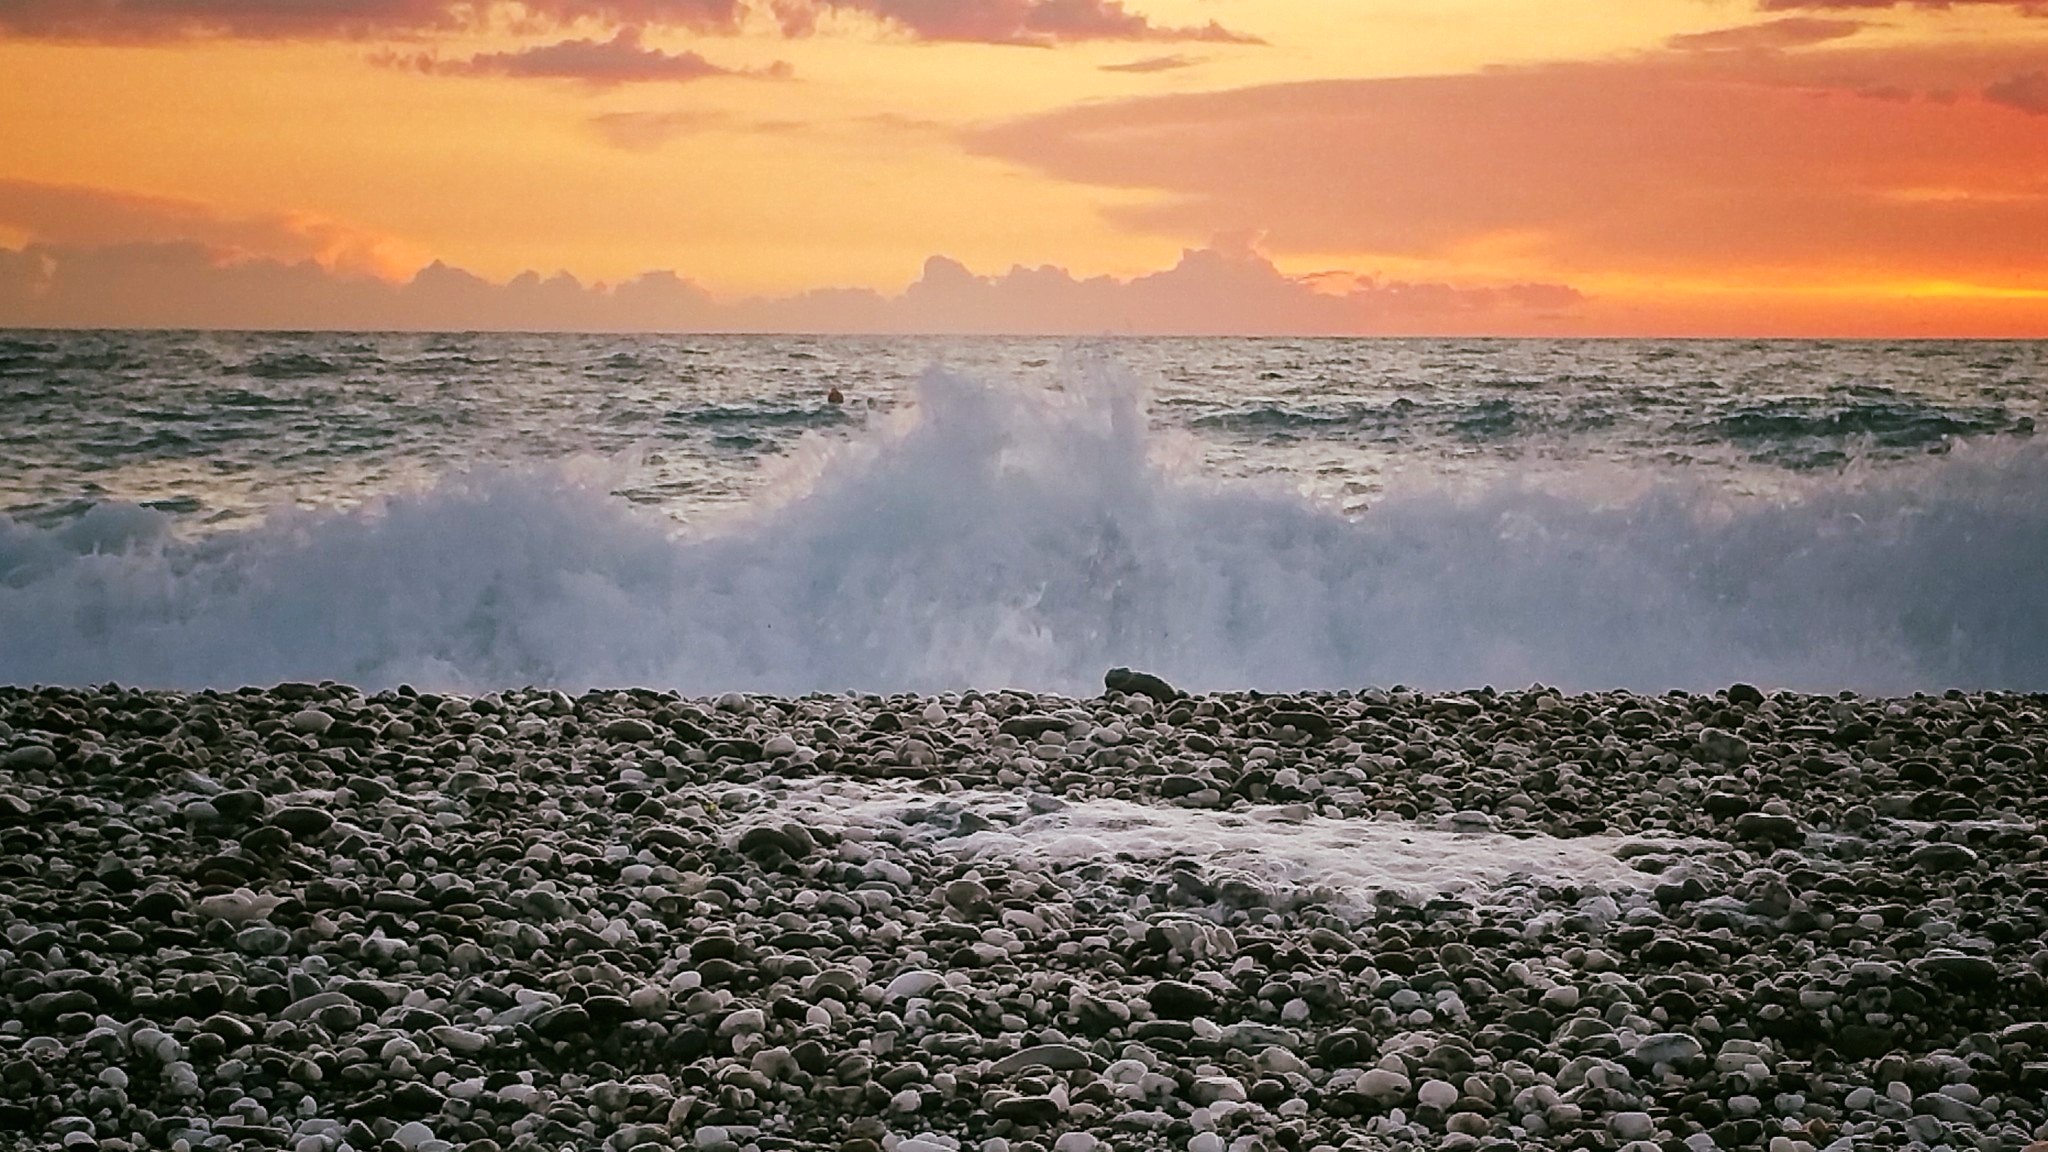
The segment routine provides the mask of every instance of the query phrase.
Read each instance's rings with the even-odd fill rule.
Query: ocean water
[[[1092,693],[1109,665],[1136,664],[1194,689],[1520,686],[1706,688],[1736,680],[1816,690],[2048,689],[2048,456],[2034,434],[2048,404],[2048,344],[1216,339],[1109,340],[660,336],[0,333],[0,682],[213,686],[301,679],[458,688],[643,684],[691,691],[935,690],[1010,686]]]

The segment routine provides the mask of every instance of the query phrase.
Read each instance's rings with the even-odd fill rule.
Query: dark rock
[[[409,892],[396,889],[383,889],[370,896],[369,907],[374,911],[389,912],[409,916],[426,910],[432,907],[430,902]]]
[[[1907,858],[1909,866],[1935,872],[1945,873],[1968,870],[1975,867],[1979,859],[1978,854],[1964,845],[1945,842],[1932,842],[1920,846],[1912,851]]]
[[[1034,740],[1048,732],[1064,732],[1070,725],[1069,721],[1056,717],[1040,715],[1023,715],[1006,718],[999,726],[999,732],[1027,740]]]
[[[1335,730],[1329,718],[1320,712],[1305,710],[1287,710],[1273,712],[1268,718],[1268,723],[1277,728],[1288,726],[1306,734],[1317,740],[1328,740]]]
[[[801,826],[792,823],[779,826],[757,825],[747,829],[739,838],[737,845],[740,851],[750,856],[758,856],[773,850],[797,861],[806,857],[816,848],[815,842]]]
[[[1183,695],[1162,679],[1150,674],[1120,667],[1109,670],[1104,677],[1105,686],[1108,691],[1148,697],[1159,703],[1171,703]]]
[[[1145,996],[1155,1013],[1169,1019],[1191,1019],[1214,1011],[1217,1001],[1215,994],[1204,988],[1181,981],[1165,980],[1153,984]]]
[[[566,1004],[541,1012],[529,1022],[535,1034],[546,1040],[566,1040],[589,1033],[592,1021],[590,1014],[581,1005]]]
[[[1034,1127],[1045,1127],[1056,1123],[1064,1113],[1058,1101],[1049,1096],[1031,1095],[1012,1097],[998,1101],[991,1111],[996,1118],[1016,1124]]]
[[[189,905],[188,897],[177,890],[165,887],[156,887],[148,890],[134,900],[132,908],[135,915],[143,919],[160,922],[168,922],[177,914],[186,910]]]
[[[1765,841],[1772,844],[1797,845],[1803,841],[1803,836],[1796,819],[1790,816],[1776,815],[1759,812],[1750,812],[1737,817],[1733,825],[1736,835],[1744,839]]]
[[[328,831],[334,824],[334,817],[324,809],[308,806],[290,806],[281,809],[271,817],[271,823],[289,833],[296,839],[311,839]]]
[[[1933,979],[1958,986],[1990,989],[1999,986],[1999,968],[1995,962],[1985,957],[1950,953],[1934,953],[1916,960],[1912,966],[1915,970]]]
[[[1726,819],[1746,813],[1753,807],[1746,797],[1724,792],[1714,792],[1707,795],[1702,802],[1703,809],[1710,815],[1718,819]]]
[[[657,734],[653,726],[646,721],[635,717],[622,717],[608,722],[600,729],[600,733],[604,738],[615,742],[636,743],[644,743],[653,741]]]
[[[31,1021],[46,1021],[54,1019],[61,1014],[75,1012],[94,1012],[99,1006],[93,995],[78,989],[67,989],[40,993],[30,997],[23,1006],[23,1015]]]

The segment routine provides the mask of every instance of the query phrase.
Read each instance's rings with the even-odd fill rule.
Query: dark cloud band
[[[407,38],[472,30],[498,23],[559,28],[577,24],[736,34],[752,9],[767,13],[786,35],[808,35],[825,15],[862,14],[921,40],[1043,45],[1089,40],[1257,43],[1257,39],[1211,23],[1187,27],[1157,25],[1119,0],[0,0],[0,37],[127,43],[145,43],[201,38],[279,40]]]

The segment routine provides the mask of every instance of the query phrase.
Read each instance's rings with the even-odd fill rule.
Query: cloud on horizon
[[[481,53],[465,58],[442,58],[430,53],[380,55],[374,58],[378,63],[434,75],[477,77],[568,80],[599,88],[636,83],[680,83],[716,77],[744,76],[786,78],[793,73],[787,63],[778,63],[763,70],[735,70],[716,65],[694,51],[670,52],[644,45],[640,28],[621,28],[610,40],[572,39],[506,52]]]
[[[2038,70],[2011,76],[1989,85],[1982,92],[1986,100],[2035,116],[2048,115],[2048,71]]]
[[[1587,302],[1580,292],[1558,283],[1469,286],[1391,281],[1345,273],[1300,277],[1286,275],[1246,242],[1228,239],[1187,251],[1171,269],[1132,278],[1077,278],[1058,266],[1019,267],[995,276],[977,275],[955,260],[933,256],[915,282],[895,296],[864,289],[822,289],[785,297],[724,302],[673,272],[650,272],[616,285],[584,284],[572,276],[526,273],[500,285],[437,261],[407,279],[396,281],[301,260],[246,256],[194,240],[133,240],[96,246],[35,241],[20,249],[0,248],[0,327],[149,327],[420,330],[661,330],[870,333],[1243,334],[1467,333],[1514,325],[1542,327]]]
[[[222,260],[266,259],[292,263],[308,261],[322,268],[348,274],[391,276],[420,267],[422,252],[399,238],[312,213],[233,215],[196,202],[89,187],[0,178],[0,226],[26,235],[42,245],[78,249],[102,248],[176,240],[200,243]]]

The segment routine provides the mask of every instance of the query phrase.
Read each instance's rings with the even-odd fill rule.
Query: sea
[[[295,680],[485,692],[530,685],[764,692],[1099,691],[1106,668],[1137,666],[1190,690],[1527,687],[1708,690],[1735,682],[1819,692],[2044,691],[2048,679],[2048,343],[355,334],[0,332],[0,683],[220,688]]]

